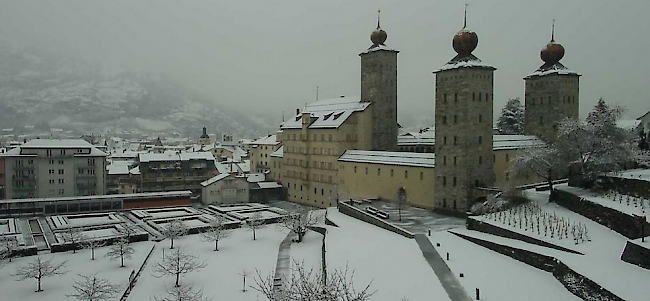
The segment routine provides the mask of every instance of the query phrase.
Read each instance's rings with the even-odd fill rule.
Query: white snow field
[[[77,274],[89,275],[97,273],[98,277],[109,279],[112,283],[121,285],[120,291],[113,300],[119,300],[128,283],[129,276],[133,270],[137,271],[153,246],[153,242],[140,242],[132,244],[135,250],[132,260],[125,260],[125,267],[120,267],[120,260],[112,261],[104,256],[110,249],[106,247],[95,249],[95,260],[91,260],[91,250],[80,250],[74,254],[70,251],[62,253],[40,254],[41,258],[45,260],[52,258],[55,264],[67,260],[67,274],[42,279],[42,292],[35,292],[38,282],[34,279],[29,279],[22,281],[15,281],[16,277],[11,276],[19,266],[25,265],[36,258],[36,256],[14,258],[11,263],[7,262],[5,266],[0,269],[0,300],[14,301],[46,301],[75,300],[65,295],[75,292],[73,288],[74,281],[81,279]]]
[[[440,247],[435,247],[442,257],[446,259],[446,253],[450,252],[450,259],[446,263],[454,274],[460,281],[470,296],[475,298],[475,289],[479,287],[481,300],[495,301],[516,300],[540,301],[555,300],[582,300],[568,291],[551,274],[535,268],[506,256],[489,250],[452,234],[447,231],[443,232],[433,232],[429,238],[433,245],[440,242]],[[461,233],[472,236],[476,231],[468,231]],[[460,273],[464,273],[464,277],[459,277]]]
[[[407,298],[412,301],[423,300],[450,300],[445,290],[424,257],[416,241],[342,214],[336,208],[330,208],[327,213],[330,220],[340,227],[327,226],[326,251],[327,267],[328,271],[335,269],[345,269],[346,263],[353,272],[356,289],[361,289],[371,282],[371,290],[377,290],[370,300],[375,301],[397,301]]]

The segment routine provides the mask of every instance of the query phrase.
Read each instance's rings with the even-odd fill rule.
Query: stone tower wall
[[[397,118],[397,51],[389,50],[378,50],[362,53],[361,56],[361,101],[372,103],[372,146],[371,150],[376,150],[397,151],[397,137],[398,133]]]
[[[553,142],[557,135],[557,124],[567,117],[575,119],[579,118],[579,75],[566,75],[552,74],[550,75],[533,77],[525,79],[525,133],[528,135],[535,135],[548,142]]]
[[[434,198],[436,207],[465,212],[479,194],[474,188],[477,184],[481,187],[491,187],[494,182],[492,139],[493,101],[493,68],[475,67],[473,68],[461,68],[437,72],[436,79],[435,133],[436,140],[435,147],[435,166],[436,170]]]

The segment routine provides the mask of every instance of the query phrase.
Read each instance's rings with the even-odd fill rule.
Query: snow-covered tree
[[[253,288],[261,293],[269,301],[304,301],[308,300],[329,301],[360,301],[369,300],[375,291],[370,291],[371,282],[361,290],[357,292],[353,279],[354,273],[349,271],[347,267],[343,270],[337,270],[325,276],[320,270],[316,271],[314,269],[308,270],[305,268],[303,263],[294,262],[290,278],[279,283],[276,283],[272,274],[264,278],[258,270]],[[279,288],[276,284],[281,284]]]
[[[11,263],[12,257],[17,250],[19,246],[15,238],[13,237],[3,237],[1,238],[0,239],[0,262],[1,262],[6,259]]]
[[[166,296],[154,296],[152,300],[159,301],[206,301],[211,300],[203,297],[203,292],[200,288],[196,290],[190,285],[183,284],[179,286],[174,286],[170,288],[165,287],[166,292]]]
[[[263,216],[260,211],[256,212],[250,217],[246,220],[246,224],[248,228],[252,230],[253,238],[253,240],[256,240],[256,231],[265,226]]]
[[[47,260],[43,260],[39,255],[34,260],[30,262],[26,265],[17,268],[15,273],[13,276],[17,277],[17,281],[20,281],[28,279],[37,279],[37,288],[36,292],[42,292],[41,283],[43,278],[66,274],[68,272],[65,269],[67,265],[67,260],[57,264],[53,262],[53,257]]]
[[[128,239],[125,237],[117,240],[110,246],[108,251],[105,256],[111,258],[109,259],[114,260],[121,259],[121,267],[124,267],[124,259],[130,260],[135,252],[134,248],[130,245]]]
[[[521,103],[519,98],[513,98],[508,101],[502,110],[501,115],[498,120],[497,124],[497,128],[501,133],[506,134],[524,134],[524,109]]]
[[[226,229],[225,224],[228,221],[222,216],[217,216],[215,219],[211,220],[208,227],[205,231],[201,233],[204,241],[209,242],[214,242],[215,246],[215,250],[213,251],[218,251],[218,241],[222,240],[230,235],[230,230]]]
[[[112,284],[108,279],[100,278],[96,274],[89,275],[77,274],[82,279],[73,281],[76,283],[73,286],[76,293],[65,295],[83,301],[101,301],[111,299],[118,293],[120,289],[119,285]]]
[[[188,230],[187,227],[183,221],[178,219],[175,219],[167,223],[166,223],[162,230],[163,237],[170,239],[171,242],[170,249],[174,249],[174,240],[177,238],[186,234]]]
[[[206,267],[207,265],[205,261],[200,261],[197,255],[185,253],[179,248],[178,248],[163,257],[162,261],[156,263],[153,269],[152,275],[157,278],[165,276],[175,276],[175,286],[179,287],[180,276]]]
[[[558,125],[558,138],[556,142],[556,149],[570,159],[570,163],[574,166],[583,180],[592,180],[600,173],[606,171],[620,171],[626,163],[638,161],[638,149],[634,142],[634,137],[632,132],[617,126],[616,122],[623,110],[619,107],[611,108],[601,99],[588,116],[586,122],[581,122],[567,118]]]
[[[81,242],[81,246],[86,249],[90,249],[91,251],[91,260],[95,260],[95,249],[102,247],[107,243],[105,242],[94,238],[84,237],[84,238]]]
[[[510,168],[510,172],[513,176],[518,177],[533,174],[537,175],[547,181],[551,191],[552,191],[553,187],[552,181],[557,178],[565,172],[567,164],[566,158],[553,146],[537,146],[520,149]]]
[[[297,242],[302,242],[304,235],[306,234],[310,227],[316,225],[318,222],[318,217],[316,211],[304,208],[301,208],[288,213],[281,221],[278,225],[281,227],[289,230],[298,236]]]
[[[70,244],[72,247],[73,253],[77,253],[76,252],[77,249],[82,248],[82,243],[85,239],[85,238],[82,231],[78,228],[68,227],[67,229],[60,233],[65,242]]]

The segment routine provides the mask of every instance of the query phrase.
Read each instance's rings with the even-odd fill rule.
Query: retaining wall
[[[624,250],[621,256],[621,260],[638,266],[646,269],[650,269],[650,249],[639,245],[630,241],[628,241]]]
[[[616,190],[624,192],[625,194],[636,195],[642,197],[646,199],[650,199],[650,182],[648,181],[638,179],[628,178],[611,177],[601,177],[601,181],[598,182],[604,189],[611,190]]]
[[[363,211],[343,202],[339,202],[338,207],[339,211],[344,214],[358,219],[363,221],[377,226],[387,230],[398,234],[408,238],[412,239],[414,238],[414,234],[404,229],[397,226],[393,225],[378,218],[368,214]]]
[[[561,206],[586,217],[630,239],[636,239],[641,237],[641,226],[636,218],[621,212],[592,202],[581,198],[569,192],[556,189],[552,191],[550,198],[551,201],[556,203]],[[650,224],[644,222],[646,229],[650,229]],[[650,231],[646,231],[646,237]]]

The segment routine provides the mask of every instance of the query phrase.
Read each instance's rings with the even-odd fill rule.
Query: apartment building
[[[201,193],[201,182],[205,181],[217,174],[213,155],[209,152],[175,153],[153,153],[139,154],[137,162],[141,176],[141,181],[140,186],[142,192],[154,192],[171,191],[190,190],[196,193]]]
[[[256,140],[249,144],[249,153],[251,168],[256,172],[269,172],[272,163],[272,159],[271,155],[281,146],[281,142],[276,139],[276,134],[272,135],[269,135]]]
[[[34,139],[1,155],[4,159],[5,167],[5,193],[7,199],[28,198],[37,198],[72,196],[105,195],[106,187],[105,175],[107,154],[82,139]]]

